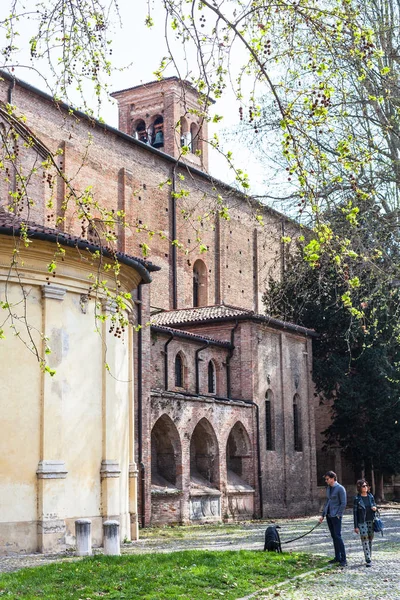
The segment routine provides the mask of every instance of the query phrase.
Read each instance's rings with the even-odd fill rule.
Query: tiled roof
[[[198,307],[169,311],[161,312],[151,317],[152,324],[159,325],[167,325],[171,326],[177,324],[181,325],[188,323],[216,320],[223,318],[235,318],[239,316],[255,314],[253,312],[242,308],[225,305],[212,305],[214,306]]]
[[[231,343],[227,341],[223,341],[215,339],[209,336],[196,334],[178,329],[175,329],[171,327],[156,325],[151,325],[152,331],[173,335],[174,337],[178,337],[190,339],[194,341],[207,342],[211,345],[213,345],[227,348],[231,348]]]
[[[157,271],[161,268],[152,263],[141,258],[133,257],[123,253],[118,252],[114,252],[110,249],[100,247],[89,241],[67,233],[32,222],[27,221],[8,211],[0,206],[0,234],[11,236],[20,236],[22,225],[26,226],[28,238],[57,243],[66,246],[87,250],[91,252],[100,251],[105,256],[109,258],[117,258],[119,262],[137,269],[141,274],[145,281],[150,281],[149,272],[153,271]]]
[[[151,323],[160,326],[183,326],[186,324],[194,324],[224,321],[239,320],[253,320],[271,325],[273,327],[290,330],[299,333],[310,336],[316,336],[315,331],[292,323],[287,322],[265,315],[258,314],[253,311],[246,309],[229,305],[222,304],[212,306],[191,308],[161,312],[151,317]]]

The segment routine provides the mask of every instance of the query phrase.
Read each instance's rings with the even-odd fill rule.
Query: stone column
[[[63,456],[63,434],[62,389],[58,379],[51,377],[49,373],[42,372],[42,393],[40,435],[40,459],[37,470],[38,484],[38,547],[41,552],[48,553],[63,550],[65,546],[65,512],[64,499],[65,491],[64,487],[67,471]],[[42,286],[42,319],[42,331],[52,352],[48,355],[48,364],[53,369],[58,369],[62,361],[63,302],[66,292],[64,287],[53,285]],[[43,354],[45,357],[45,344],[43,344]]]

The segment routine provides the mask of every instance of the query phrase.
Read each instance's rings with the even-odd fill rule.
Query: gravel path
[[[352,516],[349,511],[344,518],[343,531],[348,559],[348,567],[344,569],[332,568],[327,571],[311,573],[270,589],[266,581],[266,588],[248,597],[248,600],[269,600],[277,597],[283,600],[325,600],[333,596],[337,600],[387,600],[400,600],[400,510],[381,510],[381,515],[385,525],[385,536],[375,536],[373,548],[373,560],[371,569],[365,567],[359,537],[353,533]],[[128,554],[177,551],[196,548],[213,550],[262,549],[265,524],[251,523],[238,528],[219,531],[196,528],[188,536],[181,539],[163,539],[161,529],[159,537],[140,540],[124,547],[122,551]],[[326,522],[305,537],[295,542],[283,545],[284,551],[295,550],[329,556],[333,556],[333,548]],[[32,555],[0,557],[0,572],[8,572],[58,561],[75,561],[80,559],[70,555],[53,555],[47,556],[36,554]],[[280,520],[281,529],[280,534],[283,543],[308,531],[317,523],[317,517],[304,519]]]

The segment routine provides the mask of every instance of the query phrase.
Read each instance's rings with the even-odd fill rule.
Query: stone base
[[[55,520],[38,521],[37,524],[38,546],[39,551],[44,554],[50,554],[64,551],[66,547],[66,524],[64,520],[54,519]]]
[[[182,517],[181,511],[182,493],[172,493],[170,494],[166,493],[162,494],[156,493],[158,494],[152,494],[151,501],[151,523],[155,525],[161,525],[169,523],[181,523]]]
[[[220,495],[197,495],[190,497],[190,519],[192,522],[213,521],[221,521],[221,508]]]
[[[6,522],[0,523],[0,555],[8,555],[34,553],[38,551],[37,521],[29,521],[27,522]]]
[[[231,493],[227,495],[227,518],[229,521],[248,520],[254,518],[254,492],[249,493]]]

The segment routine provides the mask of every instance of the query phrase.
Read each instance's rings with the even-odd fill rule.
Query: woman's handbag
[[[380,518],[380,514],[377,509],[377,511],[375,512],[375,516],[373,522],[373,528],[374,532],[379,533],[379,531],[383,537],[384,524]]]

